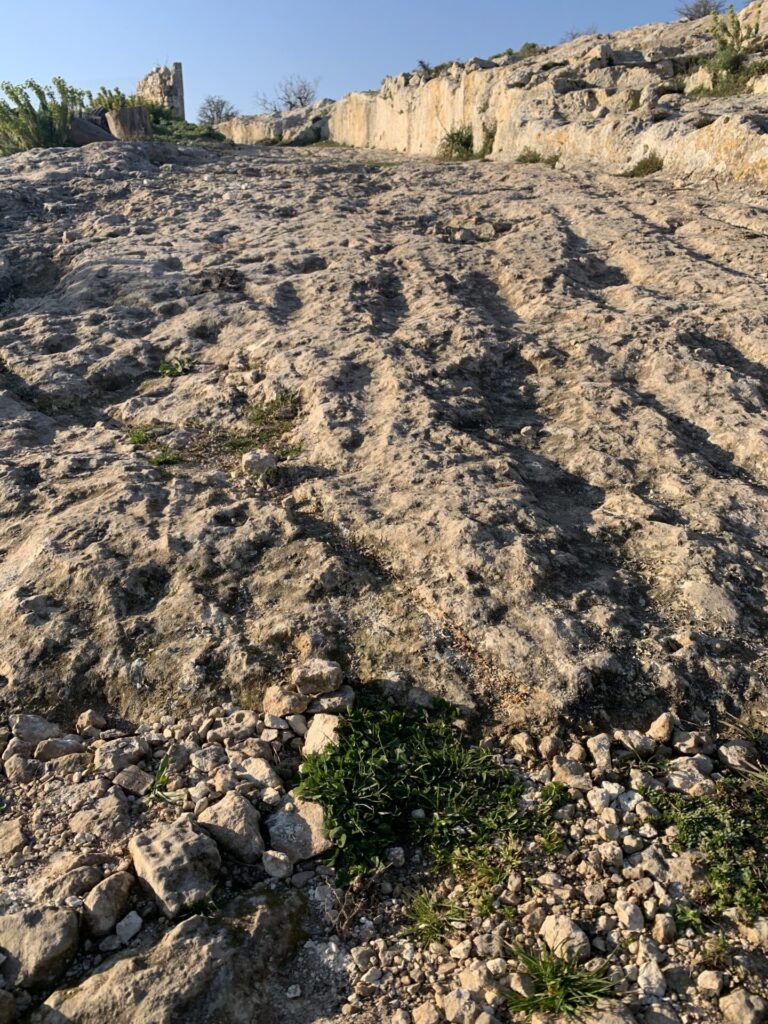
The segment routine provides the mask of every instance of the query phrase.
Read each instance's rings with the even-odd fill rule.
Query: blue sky
[[[492,54],[532,39],[543,44],[557,42],[568,28],[596,24],[601,32],[673,18],[680,0],[644,0],[638,3],[601,0],[508,0],[502,3],[491,0],[294,0],[134,0],[129,4],[90,0],[5,0],[0,25],[0,79],[18,82],[31,77],[47,83],[55,74],[82,88],[96,89],[103,84],[132,92],[138,79],[155,64],[183,61],[188,119],[194,119],[201,99],[210,92],[225,96],[245,113],[256,113],[255,93],[272,91],[280,79],[294,72],[319,80],[319,95],[334,97],[355,89],[377,88],[384,75],[412,68],[421,57],[432,63]]]

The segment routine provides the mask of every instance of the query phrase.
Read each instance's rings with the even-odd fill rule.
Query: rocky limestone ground
[[[300,658],[332,657],[355,679],[416,684],[505,721],[620,713],[622,725],[643,724],[670,707],[764,708],[768,439],[766,428],[766,265],[768,217],[763,196],[744,189],[705,190],[670,181],[572,174],[537,166],[439,165],[327,149],[239,151],[177,157],[122,144],[8,157],[0,167],[3,254],[0,575],[0,707],[77,714],[88,705],[127,714],[177,712],[226,698],[247,706]]]
[[[768,1016],[768,917],[750,917],[736,906],[705,926],[701,911],[709,863],[702,851],[680,852],[680,828],[668,826],[656,798],[669,793],[692,799],[721,794],[717,787],[760,761],[759,749],[743,737],[717,740],[666,712],[644,733],[624,729],[583,737],[547,734],[536,744],[528,733],[497,733],[481,742],[521,780],[521,807],[535,807],[555,784],[558,796],[549,815],[492,879],[481,859],[478,878],[458,865],[434,876],[418,848],[389,850],[388,867],[361,886],[344,889],[318,857],[330,849],[322,806],[292,793],[302,758],[337,744],[341,718],[354,699],[336,664],[313,658],[267,695],[261,713],[223,705],[193,716],[114,726],[92,709],[80,714],[72,733],[37,715],[15,714],[0,732],[4,784],[0,832],[0,1021],[45,1024],[116,1022],[317,1022],[346,1019],[394,1024],[489,1024],[530,1018],[507,1001],[533,994],[536,978],[520,959],[520,948],[531,944],[610,980],[610,996],[585,1012],[591,1024],[761,1024]],[[281,716],[273,712],[289,700],[305,710]],[[565,1017],[533,1014],[538,1024],[555,1024]]]
[[[646,792],[657,786],[699,794],[735,767],[723,751],[728,713],[764,724],[766,669],[766,202],[756,190],[493,163],[447,165],[331,148],[186,151],[125,144],[23,154],[0,162],[0,504],[0,659],[2,911],[0,1015],[38,1021],[333,1020],[341,1015],[404,1024],[506,1021],[507,991],[529,986],[512,944],[535,939],[587,962],[608,960],[618,995],[602,1022],[763,1021],[765,919],[738,913],[716,918],[728,945],[711,951],[698,934],[696,856],[683,853]],[[321,811],[289,795],[310,736],[320,750],[354,695],[375,684],[398,701],[448,697],[476,723],[477,738],[519,771],[532,800],[553,777],[569,794],[552,823],[561,840],[524,843],[518,880],[509,876],[481,915],[468,905],[449,934],[423,945],[403,933],[409,893],[428,870],[417,849],[392,853],[392,866],[353,907],[318,856],[327,844]],[[463,879],[434,877],[452,907]],[[760,759],[750,747],[735,768]]]

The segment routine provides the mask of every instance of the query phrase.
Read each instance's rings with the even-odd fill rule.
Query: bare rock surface
[[[212,1021],[234,1024],[251,1019],[274,1019],[269,1005],[275,998],[268,970],[294,950],[301,902],[297,895],[287,896],[278,906],[262,897],[240,901],[228,909],[228,918],[215,924],[198,915],[177,924],[151,951],[119,956],[77,987],[54,992],[42,1007],[41,1024],[62,1024],[66,1021],[76,1021],[80,1024],[101,1024],[105,1021],[119,1021],[123,1024],[144,1024],[148,1021],[164,1024],[183,1020],[189,1024],[207,1024]]]
[[[765,197],[745,186],[699,186],[500,164],[441,165],[328,150],[259,150],[159,158],[150,145],[121,143],[101,149],[28,153],[0,161],[8,282],[0,312],[2,465],[0,705],[10,712],[107,700],[126,714],[198,705],[224,687],[245,706],[273,683],[275,714],[302,714],[309,702],[287,679],[309,661],[343,661],[356,677],[382,679],[404,695],[415,683],[465,705],[479,698],[504,716],[545,719],[603,706],[627,719],[683,702],[760,701],[765,679],[766,457]],[[259,479],[240,470],[247,447],[272,450],[278,467]],[[96,755],[116,771],[143,755],[118,738]],[[19,778],[31,770],[22,749],[12,767]]]
[[[20,913],[0,915],[0,951],[4,956],[0,969],[0,973],[7,984],[24,988],[35,988],[55,981],[65,969],[77,951],[78,941],[78,917],[71,909],[24,910]]]

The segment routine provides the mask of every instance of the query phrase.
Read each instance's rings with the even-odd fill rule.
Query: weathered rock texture
[[[528,149],[559,160],[562,167],[590,163],[611,171],[625,170],[651,153],[659,154],[671,174],[699,177],[735,178],[768,184],[768,137],[765,105],[752,93],[720,99],[680,97],[681,84],[700,59],[713,53],[710,20],[650,25],[610,35],[585,36],[522,61],[514,56],[452,65],[435,76],[416,72],[386,78],[379,91],[351,93],[326,110],[321,135],[341,144],[428,156],[436,155],[447,132],[466,126],[471,127],[476,152],[486,145],[490,157],[509,162]],[[263,116],[259,118],[238,118],[217,127],[235,143],[281,139],[283,120]],[[742,19],[759,29],[764,45],[753,57],[764,57],[768,41],[768,5],[758,0],[743,11]],[[312,140],[310,119],[295,112],[285,141]],[[706,78],[689,87],[707,84]]]
[[[281,900],[258,897],[244,897],[231,904],[215,923],[197,915],[180,923],[151,950],[119,956],[77,986],[52,993],[40,1013],[43,1024],[62,1024],[71,1020],[84,1024],[99,1024],[112,1020],[128,1024],[143,1024],[148,1021],[166,1024],[182,1020],[191,1024],[207,1024],[212,1021],[230,1024],[256,1019],[273,1020],[272,1003],[282,995],[272,987],[269,969],[293,952],[301,932],[298,918],[302,908],[299,896],[286,895]]]
[[[137,96],[149,104],[156,104],[165,107],[184,120],[185,114],[184,93],[182,63],[176,62],[170,67],[158,66],[146,75],[138,84],[136,90]]]
[[[241,144],[253,144],[262,142],[306,145],[329,138],[328,118],[334,102],[327,100],[320,100],[314,106],[284,113],[278,116],[267,114],[251,116],[239,116],[216,126],[231,141]]]
[[[310,657],[339,660],[352,680],[380,679],[400,693],[418,685],[462,701],[481,696],[502,716],[543,717],[607,707],[641,719],[668,704],[759,701],[765,697],[768,449],[766,428],[768,212],[764,197],[741,185],[689,185],[494,163],[370,162],[346,151],[266,148],[155,168],[141,143],[116,143],[108,147],[31,153],[0,161],[0,212],[5,232],[0,381],[0,703],[10,711],[104,699],[121,710],[194,707],[230,692],[244,707]],[[278,468],[263,480],[241,473],[240,460],[248,445],[274,451]],[[23,757],[13,756],[5,770],[33,770]],[[138,753],[115,748],[117,763]]]

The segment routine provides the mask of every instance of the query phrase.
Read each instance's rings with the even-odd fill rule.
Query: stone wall
[[[146,102],[160,105],[169,109],[181,118],[185,119],[184,88],[183,84],[182,63],[176,62],[170,67],[156,67],[150,72],[138,83],[136,92],[139,97]]]

